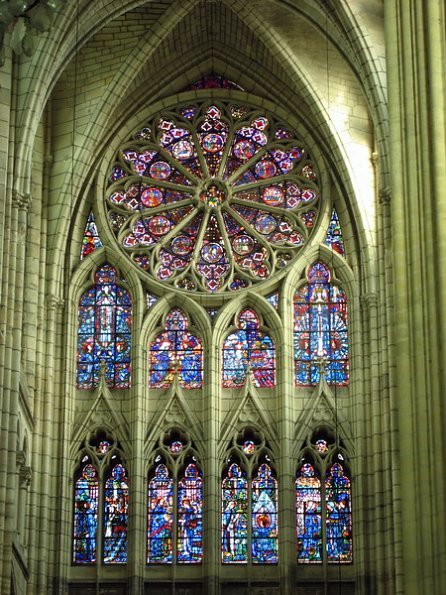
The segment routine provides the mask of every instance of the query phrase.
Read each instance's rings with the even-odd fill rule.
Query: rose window
[[[157,281],[183,290],[216,293],[248,287],[266,280],[289,264],[307,242],[316,224],[320,199],[317,170],[304,145],[293,132],[270,115],[250,107],[221,102],[217,105],[204,104],[182,107],[161,113],[141,128],[117,152],[106,190],[107,217],[120,246],[135,264]]]

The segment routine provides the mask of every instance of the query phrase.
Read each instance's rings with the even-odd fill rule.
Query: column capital
[[[379,203],[382,205],[389,205],[391,201],[391,191],[390,186],[386,186],[386,187],[380,189],[379,192]]]
[[[50,295],[52,296],[49,296],[48,305],[48,310],[53,311],[58,310],[62,310],[65,306],[65,300],[54,295]]]
[[[26,488],[30,486],[32,475],[32,471],[30,466],[22,466],[19,473],[19,478],[20,486]]]
[[[25,211],[29,211],[32,203],[32,196],[28,193],[20,193],[16,190],[13,190],[12,195],[12,202],[13,206],[14,206],[20,210]]]
[[[375,292],[368,292],[370,293],[363,294],[360,299],[363,304],[368,308],[376,308],[378,304],[378,294]]]

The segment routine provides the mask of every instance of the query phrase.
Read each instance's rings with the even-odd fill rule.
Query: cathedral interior
[[[442,595],[446,594],[445,407],[446,373],[446,93],[445,4],[439,0],[4,0],[0,8],[0,594],[23,595]]]

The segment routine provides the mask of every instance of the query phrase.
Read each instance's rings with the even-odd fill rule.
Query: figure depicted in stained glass
[[[325,483],[326,495],[326,520],[327,542],[327,558],[329,562],[352,562],[352,530],[351,507],[351,490],[349,478],[345,475],[343,467],[339,463],[335,463],[328,472]]]
[[[98,498],[98,492],[99,484],[96,469],[89,463],[83,467],[81,476],[75,481],[74,504],[73,556],[73,562],[76,564],[86,564],[96,562],[97,554],[96,550],[97,538]]]
[[[130,384],[130,360],[132,315],[131,300],[129,292],[119,285],[116,271],[110,264],[104,264],[95,273],[95,285],[84,292],[81,297],[79,305],[78,354],[78,388],[92,389],[98,384],[101,361],[105,363],[105,376],[107,384],[110,388],[128,388]]]
[[[238,388],[245,385],[248,365],[251,371],[253,382],[256,387],[267,388],[275,386],[275,348],[271,337],[260,329],[260,320],[253,309],[247,308],[241,312],[237,319],[237,326],[239,330],[228,335],[223,346],[222,386],[228,388]]]
[[[333,209],[331,218],[329,226],[326,237],[324,241],[325,244],[330,247],[336,252],[342,256],[345,256],[345,252],[343,236],[340,224],[338,215],[335,209]]]
[[[102,243],[100,239],[94,217],[92,210],[88,217],[83,237],[82,244],[80,259],[83,260],[87,256],[96,250],[102,247]]]
[[[186,315],[178,308],[173,308],[166,318],[165,331],[155,337],[150,346],[150,370],[149,385],[154,388],[168,388],[172,383],[177,365],[179,373],[181,387],[189,389],[202,387],[203,351],[201,339],[187,330],[188,323]]]
[[[128,515],[129,486],[125,469],[119,462],[112,468],[110,477],[105,481],[104,500],[104,521],[103,560],[105,564],[122,564],[127,562],[127,537]]]
[[[178,522],[177,559],[179,563],[190,564],[201,563],[203,558],[202,531],[202,513],[203,491],[203,484],[200,471],[196,465],[191,462],[186,468],[182,477],[178,483]]]
[[[239,290],[262,282],[290,264],[317,228],[321,195],[317,169],[304,145],[294,133],[271,115],[249,105],[237,105],[230,101],[221,101],[210,104],[204,101],[179,106],[159,114],[136,131],[132,139],[118,150],[110,169],[105,199],[106,216],[121,248],[132,262],[157,282],[187,291],[214,293]],[[233,86],[219,76],[198,83],[204,86]]]
[[[321,484],[320,480],[316,475],[314,467],[309,463],[305,463],[301,468],[298,474],[295,485],[296,491],[296,522],[297,544],[297,557],[299,562],[322,562],[322,556]]]
[[[309,268],[307,276],[308,283],[295,293],[294,304],[294,340],[295,362],[295,377],[296,385],[309,386],[316,384],[320,379],[320,370],[323,365],[327,383],[342,386],[347,386],[349,379],[347,298],[343,290],[330,282],[331,274],[327,266],[321,262],[316,262]]]
[[[245,472],[235,463],[230,465],[222,484],[222,563],[242,563],[247,562],[248,525],[247,520],[248,494],[248,485]]]
[[[147,562],[151,563],[168,564],[172,563],[173,527],[173,480],[170,476],[168,468],[163,464],[159,464],[155,469],[153,477],[148,484],[148,525]]]
[[[252,562],[255,564],[274,564],[278,562],[278,524],[277,501],[277,481],[272,475],[271,468],[266,464],[262,464],[259,468],[256,476],[252,481],[252,490],[251,494],[252,506],[252,538],[251,542],[252,556]]]

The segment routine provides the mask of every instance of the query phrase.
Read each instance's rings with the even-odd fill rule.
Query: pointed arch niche
[[[128,548],[127,530],[128,526],[129,482],[122,451],[118,442],[105,431],[99,429],[86,440],[78,456],[78,462],[74,477],[73,512],[72,563],[76,565],[88,565],[100,563],[106,565],[127,564]]]
[[[201,388],[203,380],[203,347],[202,340],[195,334],[188,330],[189,324],[188,318],[182,309],[174,307],[164,316],[164,330],[156,335],[150,343],[149,354],[149,387],[154,388],[168,388],[172,384],[175,373],[179,373],[179,382],[181,387],[187,389]]]
[[[99,382],[101,364],[104,368],[106,383],[111,388],[129,388],[131,384],[131,344],[132,304],[130,292],[123,287],[116,268],[109,263],[105,262],[96,269],[93,276],[94,284],[82,293],[78,308],[77,381],[78,388],[85,389],[95,388]]]
[[[310,386],[315,385],[320,381],[322,368],[328,385],[347,386],[349,382],[349,346],[347,300],[346,292],[339,286],[331,281],[332,274],[329,267],[321,261],[316,261],[307,268],[306,277],[307,283],[296,292],[294,298],[294,338],[295,382],[296,386]]]
[[[310,564],[344,564],[353,562],[351,473],[346,451],[342,443],[331,430],[322,426],[314,432],[309,442],[301,451],[297,468],[295,484],[297,563]]]
[[[248,427],[239,432],[232,440],[232,444],[226,454],[226,462],[222,470],[221,493],[221,560],[223,564],[242,564],[269,565],[278,563],[278,543],[279,535],[278,512],[278,483],[272,454],[261,432]]]
[[[152,454],[147,477],[147,519],[146,562],[150,565],[192,565],[201,564],[203,560],[203,476],[198,455],[186,432],[177,428],[171,428],[159,439],[158,446]]]

